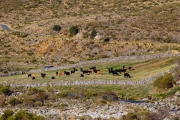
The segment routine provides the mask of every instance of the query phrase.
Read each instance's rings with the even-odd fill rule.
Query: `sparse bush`
[[[88,32],[84,32],[82,37],[84,38],[84,39],[89,37],[89,33]]]
[[[95,39],[93,38],[97,35],[97,31],[96,30],[92,30],[90,36],[91,39]]]
[[[60,106],[60,107],[61,110],[65,110],[68,106],[69,105],[65,103],[61,103]]]
[[[20,110],[14,115],[15,119],[16,120],[44,120],[46,119],[42,116],[38,116],[34,114],[30,113],[27,112],[23,110]]]
[[[0,118],[2,120],[6,120],[15,113],[11,110],[5,110],[4,109],[3,114]]]
[[[156,79],[153,83],[153,86],[160,89],[167,89],[173,87],[173,82],[174,84],[173,77],[170,73],[165,73],[164,76],[161,76]]]
[[[56,31],[60,31],[61,29],[62,28],[58,25],[54,25],[53,30]]]
[[[71,26],[69,30],[69,33],[72,35],[76,35],[77,34],[79,30],[78,31],[78,26]]]
[[[42,102],[41,101],[37,101],[33,104],[36,106],[42,106]]]
[[[36,88],[29,88],[27,94],[30,95],[36,94],[38,91],[38,89]]]
[[[25,99],[24,98],[23,103],[24,106],[33,107],[34,105],[35,100],[33,99]]]
[[[13,107],[14,106],[20,103],[21,102],[17,99],[13,97],[13,99],[12,97],[9,101],[9,105],[10,103]]]
[[[11,89],[10,91],[10,86],[0,86],[0,93],[2,93],[6,96],[10,96],[12,93]]]

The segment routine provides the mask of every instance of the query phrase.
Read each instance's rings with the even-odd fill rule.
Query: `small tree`
[[[78,31],[78,26],[71,26],[69,30],[69,33],[72,35],[76,35],[77,34],[79,30]]]
[[[97,35],[97,31],[96,30],[92,30],[90,36],[91,39],[95,39],[93,38]]]
[[[56,31],[60,31],[61,29],[62,28],[58,25],[54,25],[53,30]]]

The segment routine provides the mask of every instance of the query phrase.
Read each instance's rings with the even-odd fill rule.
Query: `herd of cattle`
[[[129,78],[131,78],[131,75],[125,71],[127,71],[128,68],[128,70],[132,70],[132,67],[125,68],[125,66],[121,67],[123,68],[117,69],[109,68],[108,71],[108,73],[113,75],[114,76],[120,76],[121,73],[124,73],[124,77]],[[84,70],[86,69],[80,68],[80,73],[81,71],[80,77],[84,77],[85,74],[88,75],[95,73],[95,74],[102,75],[102,71],[98,69],[97,70],[95,66],[93,67],[92,67],[88,69]],[[74,68],[73,69],[69,71],[63,71],[54,73],[57,75],[55,76],[59,76],[59,77],[63,75],[69,76],[76,73],[77,70],[78,72],[78,69]],[[34,81],[35,77],[36,79],[35,74],[27,74],[28,79],[29,77],[33,79]],[[41,73],[41,77],[44,78],[46,77],[46,73]],[[54,75],[53,77],[52,75],[51,79],[55,79]]]

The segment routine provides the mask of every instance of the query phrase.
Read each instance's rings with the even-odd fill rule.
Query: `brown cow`
[[[100,70],[98,71],[97,72],[98,75],[102,75],[102,71]]]
[[[62,71],[58,73],[59,78],[64,72]]]

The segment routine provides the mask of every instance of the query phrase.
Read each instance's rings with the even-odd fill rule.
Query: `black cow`
[[[56,72],[56,76],[58,76],[58,72]]]
[[[67,75],[70,76],[70,72],[68,72],[64,71],[64,73],[67,77]]]
[[[80,77],[84,77],[84,74],[80,74]]]
[[[128,73],[124,73],[124,77],[126,77],[131,78],[131,77]]]
[[[132,67],[130,66],[127,68],[130,70],[132,70]]]
[[[114,70],[113,69],[112,74],[115,75],[119,76],[118,72]]]
[[[95,66],[90,68],[89,67],[89,71],[95,72],[96,71],[97,73],[96,68]]]
[[[112,69],[114,68],[109,68],[108,71],[110,75],[111,72],[112,74],[114,70]]]
[[[52,78],[51,76],[51,79],[55,79],[54,75]]]
[[[31,74],[27,74],[28,78],[32,76]]]
[[[84,74],[88,74],[92,73],[92,71],[86,70],[82,70],[83,75]]]
[[[95,70],[93,71],[97,74],[98,71],[101,71],[99,70]]]
[[[71,69],[71,74],[74,74],[75,72],[74,68],[72,71]]]
[[[127,69],[116,69],[114,70],[121,73],[122,72],[126,72]]]
[[[73,68],[74,71],[79,71],[75,68]]]
[[[83,68],[80,68],[80,71],[83,71]]]
[[[35,78],[35,76],[33,76],[32,79],[33,81]]]
[[[45,78],[46,74],[45,73],[41,73],[41,77],[44,78]]]

